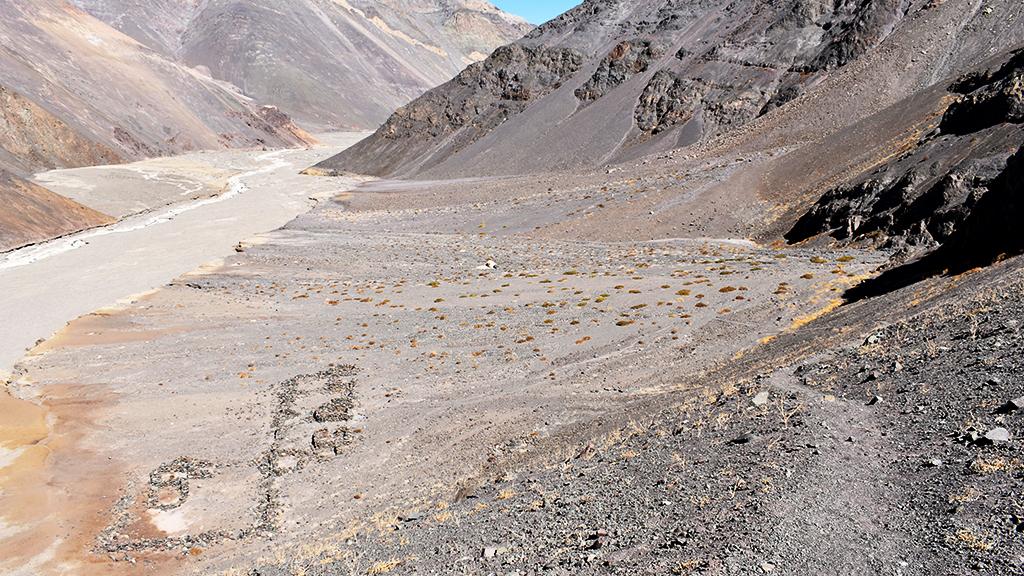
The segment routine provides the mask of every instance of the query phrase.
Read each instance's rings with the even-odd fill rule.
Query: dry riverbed
[[[5,328],[0,334],[0,378],[7,379],[15,361],[37,342],[48,338],[77,316],[130,301],[201,265],[229,255],[240,240],[277,228],[316,203],[352,186],[353,180],[317,180],[299,175],[300,170],[317,159],[331,155],[361,138],[363,134],[337,134],[324,137],[325,145],[309,150],[207,152],[141,162],[127,166],[87,168],[41,174],[37,180],[88,205],[101,206],[125,217],[117,223],[0,255],[0,281],[5,287],[0,309]],[[110,400],[102,389],[78,386],[77,370],[69,372],[62,384],[45,390],[24,384],[0,395],[0,517],[0,546],[3,570],[36,575],[45,563],[52,570],[67,545],[79,550],[91,548],[93,525],[111,504],[103,499],[114,472],[113,463],[83,458],[82,431],[92,425],[93,409]],[[76,336],[64,331],[45,345],[116,342],[90,332]],[[53,489],[63,481],[75,488],[66,492]],[[49,512],[63,509],[74,522]]]
[[[0,377],[9,372],[14,362],[39,339],[47,338],[78,316],[159,287],[179,275],[230,253],[240,240],[275,229],[311,207],[319,199],[328,198],[352,186],[353,180],[312,179],[298,174],[307,164],[356,142],[363,134],[337,134],[324,137],[325,145],[308,150],[202,152],[172,159],[156,159],[120,167],[98,167],[46,173],[39,180],[62,183],[54,188],[60,193],[76,193],[76,200],[90,206],[108,203],[111,198],[124,198],[123,205],[147,196],[147,189],[175,188],[186,181],[205,186],[200,197],[166,198],[157,203],[144,202],[146,209],[111,225],[0,254],[0,283],[5,287],[0,312],[6,327],[0,334]]]

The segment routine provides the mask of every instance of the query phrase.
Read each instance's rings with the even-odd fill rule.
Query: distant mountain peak
[[[127,0],[74,0],[77,5],[142,43],[187,65],[202,69],[216,79],[232,83],[260,104],[275,105],[309,129],[364,129],[378,126],[392,111],[427,90],[450,79],[465,66],[485,58],[495,48],[523,36],[533,28],[522,19],[504,13],[488,2],[477,0],[294,0],[284,3],[273,0],[158,0],[150,3]]]

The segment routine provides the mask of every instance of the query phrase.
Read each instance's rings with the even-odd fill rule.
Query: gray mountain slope
[[[17,172],[160,155],[194,149],[260,145],[287,146],[304,142],[303,136],[292,127],[277,122],[232,87],[165,58],[61,0],[14,0],[0,4],[0,84],[3,88],[7,128],[1,145],[21,166]]]
[[[305,145],[311,139],[278,111],[258,105],[231,86],[168,59],[62,0],[11,0],[0,4],[0,191],[8,208],[0,222],[0,250],[107,222],[109,218],[27,183],[24,178],[34,172],[53,168],[112,163],[197,149]]]
[[[321,165],[319,169],[427,179],[451,176],[510,174],[593,167],[719,138],[839,79],[845,84],[841,99],[821,107],[828,112],[790,125],[818,135],[846,126],[1007,47],[1005,39],[1023,36],[1019,2],[997,1],[981,5],[901,0],[823,3],[801,0],[716,2],[653,0],[638,2],[591,0],[541,28],[395,113],[373,137]],[[562,59],[572,66],[550,66]],[[861,62],[871,55],[870,66]]]
[[[274,104],[309,128],[374,128],[394,110],[431,88],[448,80],[468,64],[485,58],[494,48],[520,37],[533,27],[524,21],[499,11],[487,2],[472,0],[302,0],[283,2],[272,0],[162,0],[154,3],[134,0],[75,0],[80,7],[168,57],[210,73],[213,77],[239,86],[244,93],[264,104]]]

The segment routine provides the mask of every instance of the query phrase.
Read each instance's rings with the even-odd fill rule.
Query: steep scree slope
[[[833,6],[803,0],[787,2],[645,0],[641,2],[591,0],[544,26],[516,44],[498,52],[487,62],[470,67],[454,80],[397,112],[373,139],[321,167],[379,174],[407,174],[480,171],[507,172],[578,166],[631,157],[648,150],[684,145],[729,131],[800,95],[834,70],[868,51],[891,33],[907,10],[906,1],[838,2]],[[529,139],[537,140],[550,155],[548,161],[528,162],[515,150]],[[572,66],[549,67],[551,56],[572,61]]]

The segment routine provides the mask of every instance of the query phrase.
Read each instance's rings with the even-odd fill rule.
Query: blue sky
[[[545,22],[581,3],[581,0],[492,0],[493,4],[508,12],[522,16],[530,22],[536,24],[540,24]]]

